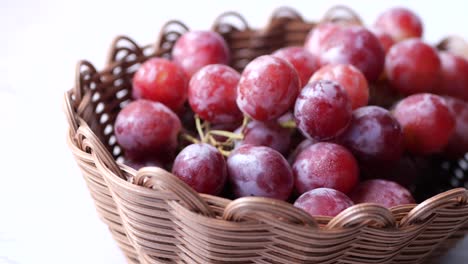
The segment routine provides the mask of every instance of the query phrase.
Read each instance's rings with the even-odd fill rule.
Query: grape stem
[[[292,129],[297,128],[297,125],[295,121],[293,120],[287,120],[289,121],[282,122],[281,121],[280,126],[284,128],[288,128]]]
[[[182,138],[190,142],[195,143],[204,143],[209,144],[217,148],[223,156],[228,156],[233,148],[236,140],[242,140],[244,137],[244,130],[250,121],[250,120],[246,115],[244,117],[240,131],[240,134],[222,130],[210,130],[210,123],[206,121],[202,121],[198,115],[194,115],[196,129],[198,133],[200,139],[199,140],[188,134],[182,134]],[[227,138],[226,140],[222,141],[218,141],[215,136],[219,136]]]
[[[193,143],[200,143],[200,141],[194,137],[188,134],[184,133],[180,135],[182,136],[181,137],[186,140]]]
[[[195,115],[195,122],[197,131],[201,140],[202,141],[200,142],[207,143],[207,139],[202,126],[201,121],[198,115]]]

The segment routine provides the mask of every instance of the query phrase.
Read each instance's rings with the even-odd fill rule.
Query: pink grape
[[[420,18],[415,13],[408,9],[404,8],[391,8],[382,13],[377,19],[374,25],[375,28],[380,31],[388,34],[397,41],[401,41],[405,39],[412,38],[421,38],[423,33],[423,24]]]
[[[351,102],[347,93],[342,86],[335,82],[321,80],[309,83],[302,89],[295,105],[294,114],[298,129],[307,137],[319,140],[323,140],[333,138],[343,132],[350,123],[352,113]]]
[[[247,65],[242,74],[238,85],[237,104],[243,113],[258,121],[267,121],[275,119],[279,117],[290,109],[296,99],[300,89],[300,83],[298,75],[295,69],[287,62],[282,59],[273,56],[265,55],[256,58]]]
[[[304,139],[304,140],[300,142],[294,150],[289,156],[288,158],[288,162],[292,165],[296,159],[299,154],[305,149],[311,145],[317,143],[315,140],[309,139]]]
[[[141,99],[132,102],[123,108],[117,116],[115,123],[115,135],[118,143],[126,152],[126,154],[136,158],[145,156],[162,155],[167,157],[174,152],[177,145],[177,138],[182,126],[178,116],[163,104]]]
[[[134,99],[146,99],[163,103],[175,112],[181,109],[187,97],[187,91],[188,79],[181,67],[174,63],[168,60],[160,58],[152,58],[142,64],[133,77],[133,87],[132,94]]]
[[[404,99],[397,104],[393,112],[395,117],[402,127],[403,131],[405,148],[412,153],[417,154],[429,154],[439,152],[446,146],[455,128],[455,120],[442,97],[430,94],[415,94]]]
[[[468,101],[468,60],[451,54],[447,52],[440,52],[439,57],[441,61],[441,81],[439,85],[434,87],[434,93],[455,97],[463,100]]]
[[[270,148],[262,146],[243,145],[233,151],[227,159],[227,165],[231,184],[235,197],[252,196],[257,196],[273,198],[281,200],[287,200],[292,192],[294,181],[291,169],[286,161],[280,153]]]
[[[385,53],[387,54],[391,47],[396,43],[395,41],[390,34],[385,33],[380,31],[374,31],[374,33],[379,40],[381,44],[384,49]]]
[[[320,23],[310,31],[306,39],[304,47],[312,54],[317,57],[318,57],[322,54],[324,46],[328,39],[332,36],[336,34],[340,30],[342,26],[334,23]]]
[[[188,76],[190,77],[201,68],[207,65],[214,64],[228,64],[230,59],[230,52],[227,44],[221,35],[213,31],[189,31],[182,35],[175,43],[172,52],[173,60],[182,67]]]
[[[294,67],[298,74],[301,83],[300,87],[303,87],[309,80],[312,75],[319,67],[319,63],[317,58],[302,47],[287,47],[276,51],[271,55],[278,57],[287,61]]]
[[[310,82],[324,80],[334,81],[340,84],[346,91],[350,98],[352,106],[352,109],[354,109],[367,105],[369,98],[369,90],[368,83],[364,75],[355,67],[351,65],[339,64],[334,65],[329,65],[322,68],[316,72],[314,74],[310,80]]]
[[[380,76],[384,68],[385,56],[385,51],[375,35],[365,28],[360,26],[348,26],[342,27],[331,29],[332,34],[325,34],[321,42],[318,54],[313,54],[319,57],[320,63],[323,66],[330,64],[351,64],[360,70],[366,77],[369,82],[376,81]],[[310,41],[314,40],[313,34]]]
[[[208,194],[217,195],[222,191],[227,178],[227,169],[225,160],[221,153],[214,147],[205,143],[200,143],[198,144],[193,144],[186,147],[178,154],[173,164],[172,173],[191,187],[198,192]]]
[[[400,185],[394,182],[385,180],[374,179],[365,181],[359,184],[357,188],[351,193],[349,197],[353,200],[355,204],[364,203],[376,203],[384,206],[390,208],[398,205],[409,204],[415,203],[414,199],[411,194],[407,189]]]
[[[236,103],[237,91],[237,86],[241,75],[236,71],[228,66],[217,64],[212,64],[204,67],[194,74],[189,83],[188,97],[190,105],[195,113],[196,113],[204,120],[214,123],[233,123],[241,121],[243,116]]]
[[[320,142],[309,146],[299,153],[292,167],[295,178],[295,185],[299,195],[310,190],[323,187],[330,188],[346,193],[350,192],[354,188],[358,181],[359,177],[359,168],[356,160],[348,150],[341,146],[333,143]]]
[[[337,215],[344,210],[354,205],[353,201],[347,196],[343,193],[333,189],[325,188],[318,188],[309,191],[303,194],[295,201],[294,206],[302,209],[308,213],[312,216],[328,216],[333,217]]]
[[[409,39],[396,44],[391,48],[387,55],[385,65],[386,74],[393,88],[405,95],[432,91],[438,84],[440,80],[440,73],[441,65],[439,57],[435,49],[418,39]]]

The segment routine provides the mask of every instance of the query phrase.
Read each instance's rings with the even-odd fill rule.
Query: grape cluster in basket
[[[302,47],[285,47],[271,54],[254,58],[241,73],[228,66],[231,53],[226,42],[218,33],[210,31],[191,31],[184,34],[177,40],[172,51],[172,60],[152,58],[143,63],[134,75],[132,95],[135,100],[122,109],[115,122],[115,132],[118,143],[125,151],[125,163],[136,169],[146,166],[155,166],[167,169],[197,192],[234,198],[248,196],[268,197],[292,202],[312,215],[334,216],[356,203],[373,202],[389,207],[415,202],[408,188],[414,183],[415,168],[414,157],[425,157],[436,154],[454,158],[463,156],[468,150],[468,60],[455,50],[439,51],[422,40],[423,26],[419,17],[408,9],[392,8],[380,15],[371,30],[354,23],[321,23],[311,31]]]

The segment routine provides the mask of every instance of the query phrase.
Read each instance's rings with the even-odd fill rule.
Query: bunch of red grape
[[[448,52],[440,52],[422,40],[423,26],[417,15],[407,9],[393,8],[380,15],[371,30],[354,24],[321,23],[311,31],[303,47],[287,47],[252,60],[241,73],[228,66],[231,57],[228,45],[218,33],[207,31],[191,31],[181,36],[172,49],[172,60],[157,58],[150,59],[143,63],[133,77],[133,102],[122,109],[115,122],[115,134],[118,142],[125,151],[125,163],[137,169],[146,166],[158,166],[167,169],[198,192],[229,197],[259,196],[291,201],[312,215],[334,216],[356,203],[373,202],[388,207],[415,202],[407,187],[413,185],[417,169],[413,157],[423,158],[434,154],[457,158],[468,151],[468,60]],[[387,109],[378,105],[368,105],[373,96],[369,91],[371,87],[375,89],[391,89],[400,99]],[[385,86],[375,85],[384,82]]]

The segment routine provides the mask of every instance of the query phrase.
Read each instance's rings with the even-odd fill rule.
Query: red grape
[[[264,146],[272,148],[281,153],[285,154],[289,150],[291,135],[290,129],[284,128],[274,121],[267,122],[251,121],[245,128],[243,132],[244,136],[243,140],[237,142],[236,146],[244,145],[247,144],[257,146]]]
[[[214,147],[205,143],[201,143],[199,144],[193,144],[186,147],[178,154],[173,164],[172,173],[191,187],[198,192],[215,195],[219,194],[222,191],[227,178],[227,169],[225,160],[221,153]]]
[[[409,39],[396,44],[389,51],[386,58],[385,67],[387,76],[392,86],[401,93],[406,95],[424,92],[430,92],[436,85],[437,87],[440,77],[440,71],[441,65],[439,57],[435,49],[418,39]]]
[[[164,168],[164,167],[163,163],[156,158],[150,158],[146,157],[141,159],[133,159],[129,157],[126,157],[124,161],[124,164],[136,170],[138,170],[144,167],[155,167]]]
[[[348,94],[350,98],[353,109],[367,105],[369,98],[369,89],[367,81],[364,75],[355,67],[351,65],[347,64],[338,64],[336,65],[329,65],[322,68],[316,72],[314,74],[310,80],[310,82],[314,81],[325,80],[334,81],[338,83],[345,89]]]
[[[237,90],[237,85],[241,75],[236,71],[228,66],[218,64],[214,64],[203,67],[196,73],[192,77],[189,84],[188,98],[190,105],[195,113],[196,113],[204,120],[215,123],[233,123],[241,121],[243,116],[236,104]]]
[[[288,162],[292,165],[296,159],[299,154],[305,149],[311,145],[317,143],[315,140],[311,139],[304,139],[294,150],[289,156],[288,158]]]
[[[228,64],[230,59],[229,48],[222,36],[215,32],[211,31],[191,31],[182,35],[175,43],[172,52],[173,60],[183,68],[188,76],[192,76],[196,72],[203,67],[210,64]]]
[[[302,209],[308,213],[312,216],[329,216],[333,217],[337,215],[344,210],[354,205],[353,201],[347,196],[343,193],[333,189],[325,188],[318,188],[309,191],[303,194],[295,201],[294,206]]]
[[[357,162],[353,156],[348,150],[341,146],[333,143],[320,142],[311,145],[303,150],[297,157],[292,167],[295,178],[295,184],[297,191],[301,194],[310,190],[322,187],[335,189],[344,193],[348,193],[354,188],[358,181],[359,174],[359,170]]]
[[[300,82],[296,70],[287,62],[274,56],[264,55],[255,59],[247,65],[242,74],[238,87],[237,104],[242,112],[254,119],[260,121],[266,121],[276,119],[290,109],[296,99],[300,89]]]
[[[397,161],[401,156],[404,149],[402,128],[398,122],[386,109],[376,106],[368,106],[356,109],[353,113],[353,117],[350,125],[340,137],[339,141],[345,146],[361,161]]]
[[[270,148],[262,146],[244,145],[232,151],[227,160],[227,164],[230,180],[234,193],[237,197],[250,196],[257,196],[273,198],[283,200],[287,200],[292,192],[294,181],[291,169],[286,161],[280,153]]]
[[[118,143],[124,149],[128,155],[137,158],[144,156],[160,155],[169,156],[168,153],[173,153],[177,145],[177,138],[182,126],[180,121],[176,114],[164,105],[158,102],[154,102],[142,99],[131,102],[119,112],[115,122],[115,135]]]
[[[404,8],[391,8],[382,13],[377,19],[374,25],[375,28],[380,31],[389,34],[394,40],[399,41],[410,38],[421,38],[423,33],[423,25],[421,20],[415,13],[408,9]]]
[[[353,200],[355,204],[362,203],[376,203],[384,206],[390,208],[399,205],[407,204],[411,204],[415,202],[411,194],[407,189],[400,185],[394,182],[385,180],[374,179],[365,181],[359,184],[355,190],[351,193],[349,197]]]
[[[393,114],[402,127],[403,131],[405,148],[409,151],[415,154],[429,154],[438,152],[445,147],[454,130],[455,124],[454,118],[450,112],[443,98],[430,94],[417,94],[408,97],[399,102],[394,110]]]
[[[321,55],[323,50],[324,45],[331,36],[335,34],[340,30],[342,26],[334,23],[322,23],[324,24],[319,24],[310,31],[306,39],[305,44],[305,49],[309,51],[309,52],[317,57]]]
[[[445,151],[448,155],[455,157],[460,157],[468,152],[468,103],[458,99],[454,98],[447,97],[445,98],[448,108],[454,117],[456,123],[454,132],[450,139]]]
[[[441,61],[441,80],[440,85],[436,86],[434,90],[435,93],[459,98],[468,101],[468,61],[461,57],[456,56],[446,52],[442,52],[438,55]]]
[[[363,27],[357,26],[350,26],[348,27],[342,27],[332,30],[333,34],[327,35],[323,40],[318,57],[322,66],[330,64],[351,64],[360,70],[366,77],[368,81],[372,82],[378,79],[383,71],[385,59],[385,53],[383,48],[376,36],[368,30]]]
[[[143,63],[139,69],[136,72],[133,78],[133,85],[132,96],[136,99],[146,99],[163,103],[174,111],[177,111],[181,108],[185,101],[187,96],[187,84],[188,80],[182,68],[170,61],[160,58],[152,58]]]
[[[389,53],[388,52],[392,46],[396,43],[394,39],[387,33],[382,32],[377,30],[378,31],[374,31],[374,33],[379,40],[381,44],[384,49],[385,53]]]
[[[312,75],[319,67],[319,63],[317,58],[302,47],[287,47],[276,51],[271,55],[278,57],[287,61],[294,67],[298,74],[301,83],[300,87],[303,87],[309,80]]]
[[[348,95],[341,85],[331,81],[326,81],[322,80],[309,83],[302,89],[295,105],[294,114],[299,130],[308,137],[320,140],[328,139],[338,136],[349,125],[352,113],[351,103]]]

